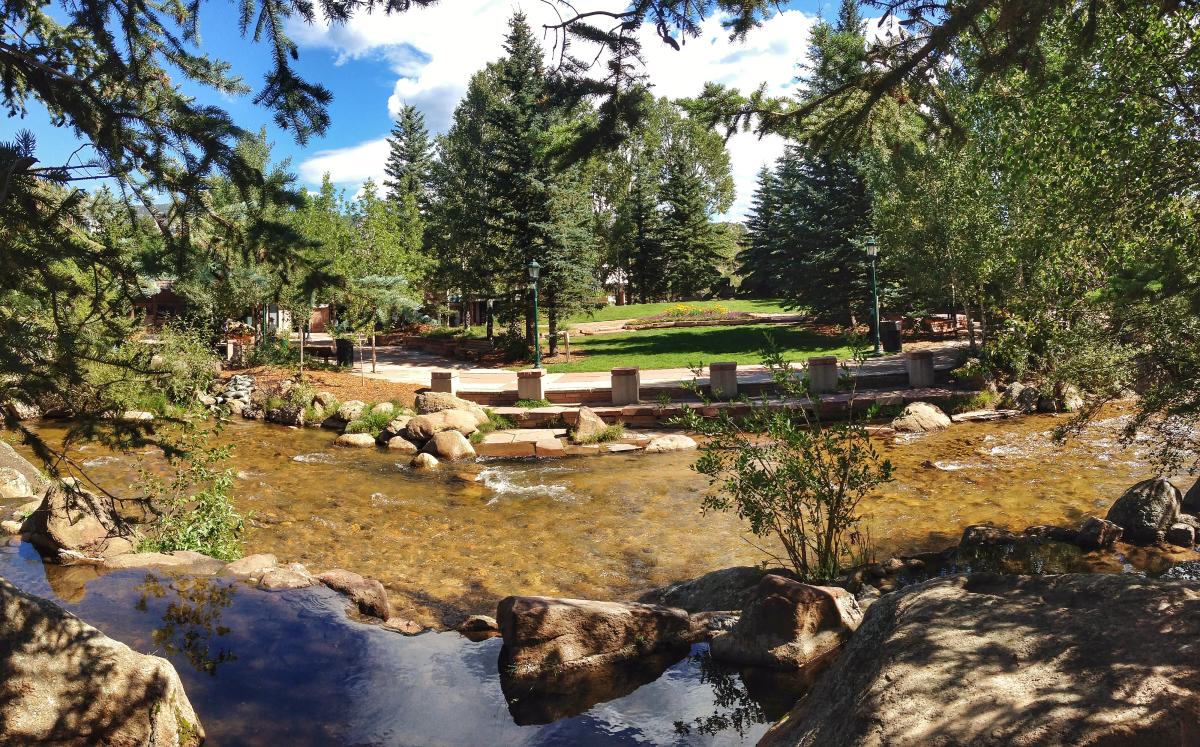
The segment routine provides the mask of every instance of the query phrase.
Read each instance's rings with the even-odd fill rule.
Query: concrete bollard
[[[836,392],[838,388],[838,380],[839,374],[838,361],[835,356],[809,357],[807,365],[810,392],[818,394]]]
[[[613,405],[621,405],[636,404],[640,402],[640,368],[633,367],[631,368],[615,368],[611,370],[611,393]]]
[[[431,383],[430,387],[432,391],[446,393],[456,396],[459,382],[459,375],[458,371],[450,370],[435,370],[431,372]]]
[[[910,388],[921,388],[932,387],[935,382],[935,373],[933,352],[928,350],[919,350],[906,353],[906,364]]]
[[[518,381],[518,400],[545,400],[544,377],[546,370],[541,368],[517,371]]]
[[[715,399],[731,399],[736,397],[738,392],[737,369],[737,362],[716,362],[709,365],[711,396]]]

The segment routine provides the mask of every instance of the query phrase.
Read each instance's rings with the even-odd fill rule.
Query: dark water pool
[[[166,657],[175,665],[213,745],[717,745],[752,743],[792,704],[804,684],[749,672],[744,675],[712,666],[702,645],[636,669],[614,672],[595,682],[572,682],[550,695],[504,689],[497,669],[501,640],[472,642],[450,631],[407,637],[348,618],[343,597],[323,587],[274,593],[261,591],[229,578],[171,577],[143,571],[123,571],[100,576],[90,569],[45,566],[29,544],[0,546],[0,574],[22,589],[53,600],[133,649]]]

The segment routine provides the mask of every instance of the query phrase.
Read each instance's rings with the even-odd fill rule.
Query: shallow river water
[[[269,594],[230,579],[171,578],[132,570],[100,576],[90,569],[44,566],[30,546],[15,542],[0,548],[0,575],[32,593],[50,597],[133,648],[170,657],[214,744],[493,745],[522,744],[753,744],[804,685],[713,668],[699,645],[663,672],[625,672],[554,702],[506,689],[498,673],[499,639],[473,643],[452,632],[406,637],[347,618],[343,598],[323,588]],[[318,571],[338,566],[380,579],[388,587],[394,612],[431,624],[452,622],[468,612],[494,613],[495,600],[513,592],[622,600],[646,589],[726,566],[762,560],[731,516],[702,515],[697,508],[707,482],[689,469],[693,454],[586,457],[550,462],[493,461],[416,475],[386,451],[335,449],[331,432],[236,422],[218,438],[235,445],[236,503],[252,516],[246,552],[270,552]],[[957,426],[939,434],[879,441],[879,450],[896,464],[896,479],[863,504],[879,554],[936,549],[955,543],[965,524],[989,520],[1018,529],[1042,523],[1075,523],[1088,513],[1102,513],[1128,485],[1153,473],[1142,444],[1120,447],[1121,414],[1115,413],[1063,446],[1052,442],[1050,430],[1061,421],[1048,416]],[[158,454],[112,455],[97,446],[83,446],[76,455],[94,478],[119,495],[135,482],[138,468],[160,466]]]

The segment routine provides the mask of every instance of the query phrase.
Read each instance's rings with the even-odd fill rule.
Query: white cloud
[[[472,73],[503,55],[502,42],[508,19],[517,8],[524,9],[535,31],[559,18],[549,3],[532,0],[459,0],[390,16],[358,15],[345,25],[294,25],[290,32],[302,47],[331,49],[341,60],[377,56],[391,66],[398,78],[386,105],[393,117],[404,103],[418,106],[432,132],[444,131]],[[700,37],[685,40],[680,51],[673,50],[647,29],[643,40],[646,69],[656,94],[674,98],[698,95],[704,82],[717,82],[748,91],[766,81],[769,93],[786,93],[794,84],[798,64],[806,52],[809,32],[817,18],[792,9],[774,15],[742,43],[731,43],[718,18],[705,20]],[[354,187],[368,176],[380,181],[387,147],[382,136],[350,147],[323,151],[299,164],[302,177],[315,184],[327,170],[336,183]],[[739,219],[747,208],[758,169],[781,154],[784,141],[777,137],[760,138],[744,132],[729,140],[738,198],[728,216]],[[543,40],[549,56],[554,39],[547,31]],[[615,9],[624,3],[608,1]]]

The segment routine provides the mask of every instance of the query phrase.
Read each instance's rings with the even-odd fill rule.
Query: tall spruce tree
[[[430,172],[432,165],[432,145],[425,124],[423,114],[413,105],[403,105],[388,138],[389,154],[385,166],[385,185],[388,198],[398,205],[403,205],[408,197],[412,196],[423,211],[427,206]]]
[[[534,315],[531,294],[521,292],[525,282],[525,267],[531,260],[544,258],[550,240],[548,218],[551,211],[551,186],[552,172],[547,154],[550,115],[543,52],[523,13],[517,12],[510,20],[504,47],[507,55],[498,66],[498,104],[489,111],[494,138],[492,150],[493,224],[508,246],[493,271],[510,281],[510,291],[514,300],[519,297],[524,314],[526,337],[532,338]]]
[[[661,263],[658,269],[661,279],[661,286],[667,297],[678,299],[696,298],[716,285],[721,277],[720,270],[728,245],[728,238],[710,219],[709,207],[705,200],[703,178],[684,138],[675,138],[667,148],[661,194],[663,205],[661,225]]]
[[[755,189],[746,221],[746,244],[737,256],[738,274],[742,276],[741,289],[753,295],[763,297],[778,297],[780,287],[780,269],[776,254],[779,240],[781,216],[780,203],[781,198],[779,179],[773,168],[765,165],[758,172]]]

